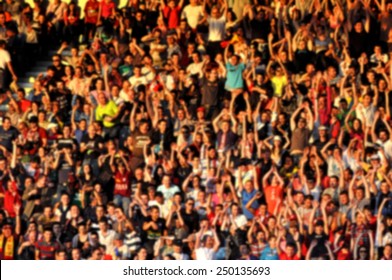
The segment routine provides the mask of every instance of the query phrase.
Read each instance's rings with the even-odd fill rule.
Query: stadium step
[[[25,89],[26,93],[27,93],[33,88],[33,84],[31,82],[41,73],[45,75],[48,66],[52,65],[52,56],[57,53],[58,48],[54,49],[56,50],[50,50],[47,56],[45,56],[37,61],[34,66],[30,69],[28,69],[26,73],[23,76],[19,77],[18,84],[18,86]],[[71,52],[69,48],[65,49],[62,53],[63,56],[70,56]]]

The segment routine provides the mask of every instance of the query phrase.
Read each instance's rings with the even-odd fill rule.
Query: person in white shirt
[[[376,110],[375,104],[373,104],[377,101],[374,101],[372,96],[368,93],[366,93],[363,97],[362,103],[359,103],[355,110],[356,115],[358,119],[360,119],[362,123],[366,124],[367,127],[369,127],[373,124],[374,117]]]
[[[99,241],[100,244],[105,245],[107,254],[111,254],[113,252],[114,248],[114,241],[116,236],[116,232],[115,231],[108,228],[108,222],[106,218],[102,218],[99,222],[99,229],[98,233]]]
[[[203,67],[204,63],[200,58],[200,56],[198,52],[194,52],[193,54],[192,52],[192,57],[193,63],[192,63],[187,67],[186,72],[190,75],[198,75],[200,79],[201,78],[203,77]]]
[[[195,30],[197,26],[203,18],[203,9],[201,5],[198,5],[198,0],[190,0],[190,4],[186,6],[183,10],[182,14],[182,18],[186,19],[188,24],[191,28]]]
[[[208,15],[206,10],[205,9],[205,4],[203,5],[204,13],[204,17],[208,24],[208,41],[209,43],[220,42],[224,39],[225,36],[226,22],[227,4],[225,0],[223,6],[223,10],[222,14],[217,5],[211,8],[211,15]]]
[[[376,112],[374,118],[374,122],[373,122],[371,130],[372,142],[376,144],[381,148],[379,149],[383,149],[386,157],[389,162],[391,162],[392,160],[392,130],[386,118],[385,117],[381,117],[379,112]],[[387,129],[383,129],[378,132],[378,136],[376,133],[376,125],[378,121],[380,119],[386,128]]]
[[[14,81],[17,81],[17,77],[12,66],[11,61],[11,57],[9,53],[5,48],[6,47],[6,43],[4,40],[0,40],[0,89],[3,89],[5,85],[5,80],[6,68],[8,68],[8,69],[11,74]]]
[[[141,66],[137,65],[134,69],[134,75],[130,77],[128,81],[130,82],[132,89],[136,89],[139,85],[147,85],[148,83],[147,79],[143,74],[142,76],[141,70]]]
[[[150,200],[148,203],[148,207],[155,206],[157,206],[159,209],[161,219],[162,218],[166,218],[170,211],[170,208],[168,207],[168,203],[164,203],[164,198],[162,193],[161,192],[157,192],[155,195],[155,200]]]
[[[161,192],[163,195],[165,199],[165,203],[166,202],[171,199],[174,195],[175,193],[180,192],[180,190],[178,186],[174,185],[171,184],[171,179],[169,175],[164,175],[164,176],[162,180],[162,185],[161,185],[157,188],[157,192]]]
[[[217,235],[215,228],[213,229],[212,230],[212,236],[210,235],[205,235],[206,228],[204,225],[196,235],[195,249],[196,257],[197,260],[214,260],[216,256],[216,254],[220,247],[220,241]]]

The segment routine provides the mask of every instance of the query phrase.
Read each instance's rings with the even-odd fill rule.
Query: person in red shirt
[[[114,177],[115,184],[114,189],[114,203],[122,208],[126,216],[128,216],[128,212],[130,201],[131,194],[130,177],[130,170],[125,158],[121,157],[120,159],[121,161],[117,163],[117,167],[114,161],[114,155],[112,155],[110,160],[110,164]]]
[[[97,25],[103,24],[103,23],[115,18],[115,11],[116,7],[114,2],[111,0],[102,0],[99,5],[99,9]]]
[[[47,228],[44,228],[43,238],[37,242],[36,241],[35,248],[36,248],[35,253],[35,259],[38,260],[54,260],[56,251],[60,249],[60,246],[58,242],[53,240],[53,233],[51,228],[49,227],[45,227]]]
[[[269,213],[275,213],[276,207],[278,207],[279,202],[282,201],[283,197],[283,189],[284,183],[283,179],[279,175],[275,166],[273,166],[265,175],[263,178],[263,186]],[[271,175],[273,175],[272,179],[270,183],[268,182]]]
[[[300,260],[301,256],[301,252],[299,243],[297,240],[296,244],[290,243],[287,244],[285,250],[286,251],[282,251],[278,245],[279,260]]]
[[[21,197],[18,193],[16,182],[12,180],[8,180],[7,184],[7,188],[4,194],[4,208],[7,212],[9,217],[14,218],[15,218],[17,213],[15,211],[15,205],[19,205],[19,208],[22,203]]]
[[[48,139],[46,131],[42,128],[38,126],[38,119],[35,115],[29,119],[29,129],[26,136],[26,142],[27,142],[24,147],[25,149],[29,151],[30,154],[34,154],[38,151],[38,147],[46,147],[47,145],[47,141]]]
[[[183,0],[180,0],[177,6],[176,5],[176,1],[174,0],[169,0],[167,5],[166,6],[165,1],[161,1],[161,8],[163,15],[168,27],[168,29],[174,29],[178,27],[179,26],[180,18],[180,13],[182,8],[183,2]]]
[[[99,10],[100,5],[97,0],[88,0],[85,6],[84,11],[85,16],[84,21],[85,25],[84,34],[84,43],[85,43],[89,42],[87,41],[93,38],[96,30],[96,26],[98,22],[98,18]]]

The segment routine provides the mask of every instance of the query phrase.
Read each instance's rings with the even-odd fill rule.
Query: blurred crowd
[[[81,1],[2,0],[0,8],[0,259],[53,259],[212,260],[297,260],[301,259],[346,260],[392,260],[392,123],[391,119],[392,61],[392,0],[160,0],[93,0]],[[38,75],[28,78],[28,85],[20,81],[35,69],[43,69]],[[51,63],[43,64],[49,56]]]

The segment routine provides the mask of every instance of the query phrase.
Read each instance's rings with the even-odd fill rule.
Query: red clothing
[[[177,6],[172,9],[170,7],[166,6],[163,10],[163,15],[166,20],[167,20],[167,24],[169,29],[174,29],[178,27],[179,25],[180,17],[181,7]]]
[[[283,253],[279,254],[279,259],[282,260],[298,260],[300,259],[297,254],[295,254],[291,257],[289,257],[285,252],[281,252]]]
[[[337,258],[335,259],[340,260],[351,260],[352,258],[351,254],[348,249],[344,250],[340,249],[337,254]]]
[[[331,97],[331,92],[330,87],[328,87],[326,88],[327,96],[326,107],[323,109],[319,109],[318,112],[320,125],[328,125],[329,123],[330,116],[332,107]]]
[[[108,3],[104,0],[101,3],[101,17],[105,19],[109,18],[110,17],[113,15],[113,10],[115,10],[115,5],[113,1],[111,1]]]
[[[31,107],[31,104],[32,102],[26,99],[23,99],[19,101],[18,104],[19,107],[23,113],[27,111],[27,109]]]
[[[266,200],[268,207],[268,212],[270,213],[274,213],[275,208],[278,202],[278,200],[283,200],[283,188],[279,186],[266,186],[264,189],[265,197],[266,195]]]
[[[17,192],[13,193],[7,190],[4,195],[4,208],[8,213],[11,218],[15,218],[16,216],[16,214],[14,210],[14,205],[18,204],[21,205],[22,203],[21,197],[20,196]]]
[[[48,243],[43,240],[36,242],[35,246],[38,251],[39,249],[39,259],[44,260],[54,260],[55,258],[55,253],[60,247],[58,243],[56,242],[52,242]]]
[[[100,4],[96,1],[91,1],[91,0],[86,3],[84,11],[85,13],[85,22],[87,23],[96,24],[98,19],[99,5]]]
[[[331,135],[331,138],[337,139],[340,133],[340,130],[341,126],[339,121],[337,121],[332,124],[331,125],[330,131]]]
[[[127,172],[124,174],[122,174],[118,171],[117,171],[114,177],[115,183],[114,191],[114,195],[120,195],[126,197],[130,197],[131,193],[130,183],[130,179],[129,172]]]

